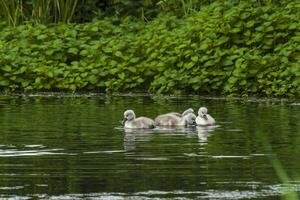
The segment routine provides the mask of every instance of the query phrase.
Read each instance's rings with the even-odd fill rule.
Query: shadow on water
[[[258,99],[249,100],[217,98],[201,98],[197,96],[179,97],[124,96],[78,95],[49,95],[43,96],[38,95],[28,96],[0,96],[0,125],[1,129],[0,140],[0,198],[9,199],[151,199],[275,199],[283,198],[297,199],[300,193],[300,159],[298,155],[300,151],[300,102]],[[147,116],[153,118],[159,114],[174,111],[181,112],[190,106],[196,111],[201,106],[207,106],[210,114],[218,121],[218,126],[186,129],[156,129],[148,131],[134,130],[125,130],[119,127],[124,110],[133,108],[138,116]]]

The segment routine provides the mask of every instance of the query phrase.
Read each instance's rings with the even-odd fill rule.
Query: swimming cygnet
[[[158,126],[191,126],[196,125],[195,119],[196,121],[196,115],[192,113],[188,113],[185,115],[181,117],[178,116],[170,113],[166,114],[165,114],[157,116],[155,120],[155,124]]]
[[[149,118],[145,117],[138,117],[137,119],[133,110],[126,110],[124,113],[124,118],[122,122],[122,123],[124,126],[124,128],[141,129],[150,129],[155,128],[155,124],[153,120]]]
[[[205,107],[200,107],[198,111],[198,115],[196,119],[197,126],[198,125],[203,126],[214,125],[215,123],[215,122],[214,118],[209,115],[208,113],[208,109]]]
[[[183,114],[176,112],[171,112],[166,114],[168,114],[177,115],[175,116],[181,117],[189,113],[194,113],[194,110],[191,108],[189,108],[182,113]]]

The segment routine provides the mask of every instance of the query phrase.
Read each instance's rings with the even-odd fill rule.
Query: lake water
[[[300,103],[293,101],[265,100],[229,100],[217,98],[202,98],[198,96],[180,97],[116,96],[86,95],[55,95],[33,96],[0,96],[0,199],[157,199],[276,199],[296,197],[300,195]],[[125,110],[130,108],[135,110],[137,116],[147,116],[153,118],[158,114],[174,111],[181,112],[190,107],[196,110],[201,106],[206,106],[218,124],[212,128],[141,131],[124,131],[120,125]]]

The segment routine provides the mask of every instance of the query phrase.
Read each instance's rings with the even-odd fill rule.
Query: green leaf
[[[250,20],[252,21],[248,21],[245,26],[245,27],[250,28],[254,26],[255,22],[254,20]]]
[[[80,53],[81,56],[85,56],[89,55],[89,52],[87,50],[84,50],[80,51]]]
[[[244,86],[248,83],[247,82],[246,80],[243,80],[239,82],[239,85]]]
[[[238,33],[242,30],[239,28],[233,28],[228,31],[231,33]]]
[[[120,79],[125,79],[125,73],[119,73],[118,76]]]
[[[201,43],[200,48],[198,49],[203,50],[209,49],[208,48],[208,44],[206,43]]]
[[[69,48],[67,52],[73,54],[77,55],[76,54],[78,53],[78,49],[76,48]]]
[[[222,36],[217,40],[217,44],[220,45],[226,43],[229,39],[229,37],[223,36]]]
[[[251,13],[247,12],[242,13],[240,16],[242,17],[240,18],[244,20],[251,16]]]
[[[41,78],[39,77],[38,76],[35,80],[35,84],[40,85],[41,83]]]
[[[40,34],[42,35],[38,35],[37,39],[39,40],[43,40],[47,38],[48,36],[45,34]]]
[[[132,63],[136,63],[140,60],[139,59],[138,57],[134,57],[130,59],[129,62]]]
[[[136,73],[136,71],[137,71],[135,67],[128,67],[128,70],[131,72]]]
[[[11,66],[5,65],[3,68],[2,66],[2,70],[7,72],[11,72],[12,70]]]
[[[176,48],[181,49],[186,47],[186,44],[182,44],[180,45]]]
[[[185,63],[184,66],[186,69],[190,69],[194,66],[194,62],[188,62],[190,63]]]
[[[245,36],[251,36],[251,32],[252,31],[248,30],[243,33]]]
[[[233,65],[233,61],[230,59],[226,58],[223,62],[223,65],[226,66]]]
[[[244,61],[244,59],[240,58],[236,60],[235,65],[237,68],[241,67]]]
[[[88,73],[86,72],[82,73],[79,75],[83,78],[86,78],[88,75]]]
[[[266,28],[265,31],[266,32],[270,32],[274,31],[274,27],[272,26],[270,26]]]
[[[115,53],[116,56],[121,57],[123,56],[122,53],[123,52],[117,51]]]
[[[15,81],[17,77],[15,76],[11,76],[10,79],[11,80]]]
[[[48,77],[53,78],[54,76],[53,72],[50,71],[47,73]]]
[[[48,50],[47,49],[45,53],[47,54],[45,55],[52,55],[54,52],[54,50],[52,49]]]
[[[0,82],[0,86],[8,86],[9,85],[9,81],[7,80],[1,80]]]
[[[138,78],[137,81],[139,83],[143,83],[145,81],[141,78]]]
[[[235,84],[236,83],[238,79],[235,77],[233,76],[229,78],[228,81],[230,84]]]
[[[257,31],[263,32],[265,27],[263,26],[259,26],[254,29]]]
[[[90,83],[95,84],[96,84],[98,80],[97,76],[93,75],[88,78],[88,79]]]
[[[209,61],[205,62],[204,66],[206,67],[215,65],[215,61],[213,60],[207,60]]]
[[[69,89],[73,91],[77,90],[76,89],[76,85],[75,84],[71,84],[70,86],[69,84]]]
[[[98,27],[95,26],[90,29],[90,30],[94,32],[97,32],[98,31]]]
[[[191,59],[192,61],[197,62],[198,60],[198,56],[193,56]]]
[[[288,28],[289,30],[293,30],[298,28],[299,26],[299,23],[291,23]],[[298,30],[299,30],[300,29],[298,29]]]
[[[25,80],[21,82],[22,87],[26,87],[32,82],[29,80]]]

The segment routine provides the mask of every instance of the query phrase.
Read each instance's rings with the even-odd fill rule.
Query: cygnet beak
[[[203,118],[206,120],[208,120],[207,115],[205,114],[203,114]]]
[[[124,126],[126,121],[127,121],[127,118],[124,118],[121,123],[122,123],[123,127]]]

